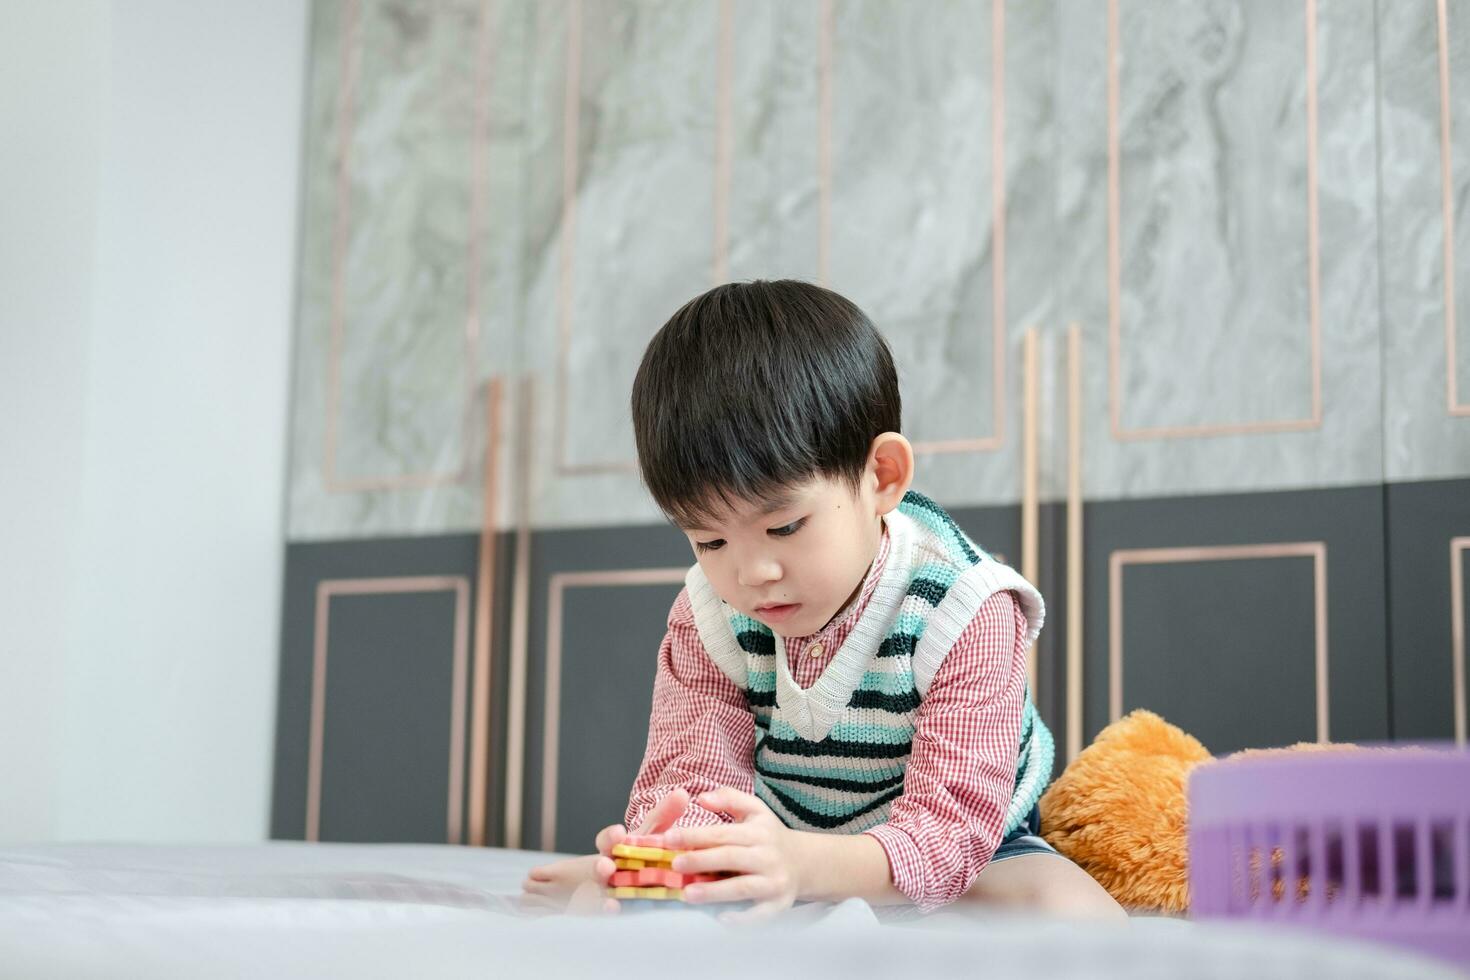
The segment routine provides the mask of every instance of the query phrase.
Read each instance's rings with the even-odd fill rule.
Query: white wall
[[[11,4],[5,4],[0,46],[0,195],[4,202],[0,220],[0,839],[48,838],[55,833],[58,752],[53,724],[61,703],[60,680],[66,646],[67,588],[75,562],[75,530],[81,510],[82,431],[97,196],[100,106],[106,51],[106,10],[101,3]]]
[[[256,840],[267,835],[277,660],[286,428],[307,5],[289,0],[142,0],[30,3],[0,2],[5,28],[0,34],[0,189],[7,201],[0,237],[0,515],[6,526],[0,551],[0,840]]]

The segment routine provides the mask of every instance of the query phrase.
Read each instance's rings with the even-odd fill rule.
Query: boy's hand
[[[636,831],[636,835],[648,835],[663,834],[684,814],[690,803],[689,793],[682,788],[676,788],[657,803],[647,815]],[[611,876],[617,867],[611,856],[612,848],[623,842],[630,835],[622,823],[603,828],[596,836],[595,843],[598,855],[593,865],[593,874],[599,896],[608,885]],[[585,896],[583,908],[589,911],[600,911],[616,913],[620,907],[616,899],[604,898],[599,907],[593,908],[589,896]]]
[[[570,914],[590,915],[619,912],[618,900],[606,897],[604,891],[616,867],[611,855],[612,848],[629,836],[622,824],[605,827],[596,837],[597,854],[561,861],[532,869],[523,883],[523,903],[529,909],[536,911],[565,911]],[[662,799],[647,816],[638,829],[639,834],[664,833],[687,809],[690,802],[689,794],[681,788],[675,790]]]
[[[679,819],[688,808],[690,801],[689,793],[682,788],[677,788],[660,800],[648,814],[635,832],[636,835],[652,835],[664,833]],[[603,828],[596,836],[595,844],[598,854],[610,858],[612,848],[626,839],[630,835],[622,823]]]
[[[785,826],[763,801],[753,795],[725,787],[700,795],[695,802],[711,811],[733,817],[734,823],[675,829],[664,835],[667,847],[693,851],[674,859],[673,870],[689,873],[736,872],[737,876],[725,880],[691,885],[684,888],[684,900],[693,903],[751,901],[751,909],[726,913],[721,918],[735,923],[768,920],[791,906],[800,892],[799,859],[801,834]]]

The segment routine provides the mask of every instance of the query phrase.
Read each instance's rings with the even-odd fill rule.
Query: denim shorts
[[[1039,836],[1040,819],[1038,807],[1033,807],[1027,817],[1010,835],[1005,838],[991,858],[990,863],[1024,855],[1038,853],[1057,854],[1056,850]]]

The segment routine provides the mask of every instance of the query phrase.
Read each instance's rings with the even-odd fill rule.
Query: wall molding
[[[1109,701],[1110,721],[1117,722],[1122,715],[1123,691],[1123,571],[1129,566],[1157,564],[1196,563],[1249,559],[1308,558],[1313,562],[1314,588],[1316,733],[1319,742],[1329,742],[1328,643],[1326,543],[1321,541],[1295,542],[1221,546],[1122,549],[1113,551],[1109,559]],[[1081,677],[1069,676],[1068,685],[1081,683]]]

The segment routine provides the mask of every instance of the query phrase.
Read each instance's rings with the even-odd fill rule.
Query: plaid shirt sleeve
[[[889,860],[893,884],[923,910],[929,912],[964,895],[1001,843],[1005,814],[1013,792],[1027,678],[1026,619],[1012,591],[1002,591],[988,598],[946,656],[917,712],[916,733],[905,773],[903,793],[893,804],[889,821],[866,832],[881,844]]]
[[[668,629],[658,654],[652,705],[645,754],[633,786],[625,818],[626,827],[635,829],[658,801],[677,787],[684,787],[693,796],[725,785],[753,794],[754,721],[742,691],[718,669],[705,651],[694,621],[686,589],[678,596],[668,618]],[[727,822],[724,817],[692,804],[675,826],[687,826]]]

